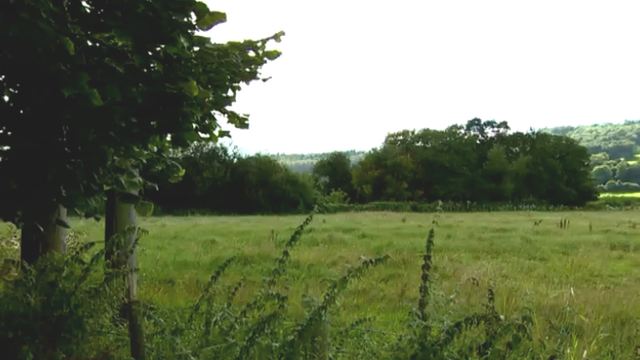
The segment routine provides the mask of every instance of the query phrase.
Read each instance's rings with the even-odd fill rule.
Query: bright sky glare
[[[232,130],[233,143],[247,152],[304,153],[354,149],[367,150],[380,145],[387,133],[404,129],[441,128],[477,117],[486,120],[508,121],[514,130],[561,125],[575,125],[640,119],[640,52],[637,19],[640,9],[639,1],[540,0],[531,2],[482,0],[420,1],[397,1],[330,0],[320,1],[282,0],[208,0],[210,9],[227,12],[228,22],[212,29],[208,34],[217,42],[267,37],[283,29],[286,33],[282,43],[272,46],[284,52],[283,56],[265,67],[263,74],[274,78],[268,82],[251,84],[240,93],[234,109],[251,114],[250,130]]]

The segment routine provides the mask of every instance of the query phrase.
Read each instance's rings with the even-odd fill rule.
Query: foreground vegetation
[[[521,212],[442,214],[429,214],[380,212],[318,215],[302,232],[294,247],[286,247],[303,216],[199,217],[163,217],[146,219],[141,225],[151,233],[140,242],[140,297],[145,304],[150,353],[175,358],[190,358],[184,354],[208,347],[215,354],[222,326],[236,326],[234,345],[227,344],[227,359],[239,356],[260,320],[279,308],[277,297],[263,309],[254,309],[244,322],[237,316],[260,296],[281,294],[287,298],[280,317],[259,330],[256,344],[266,356],[286,341],[322,307],[322,295],[331,289],[332,284],[367,259],[377,259],[364,275],[344,290],[328,313],[330,347],[333,358],[408,358],[421,339],[415,310],[421,302],[421,269],[427,232],[435,225],[435,249],[427,309],[430,333],[439,340],[456,321],[467,318],[464,326],[457,324],[465,334],[446,346],[447,358],[480,358],[481,344],[489,347],[488,358],[630,358],[635,355],[640,304],[640,230],[634,220],[635,212]],[[101,237],[100,224],[89,220],[78,220],[74,224],[82,241]],[[126,336],[116,326],[112,335],[101,335],[101,349],[126,348]],[[188,325],[188,317],[203,294],[216,294],[197,319],[199,325]],[[493,287],[497,322],[473,314],[487,314],[487,289]],[[287,248],[290,254],[280,278],[274,274],[275,262]],[[397,345],[400,333],[413,339],[412,346]],[[216,315],[218,324],[209,330],[201,323]],[[278,279],[272,289],[264,293],[265,287],[274,276]],[[217,273],[216,269],[234,256],[225,271]],[[212,273],[217,284],[206,292]],[[14,304],[3,301],[5,311]],[[25,331],[13,327],[11,331],[17,334]],[[487,338],[495,338],[495,343],[487,344]],[[474,318],[484,325],[475,327]]]

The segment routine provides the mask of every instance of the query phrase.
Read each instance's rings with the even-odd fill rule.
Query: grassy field
[[[494,285],[497,311],[508,319],[529,312],[534,318],[533,335],[545,348],[568,354],[567,358],[581,358],[586,350],[589,358],[629,358],[635,356],[640,320],[640,213],[633,211],[551,213],[517,212],[421,214],[413,213],[357,213],[317,215],[292,253],[288,271],[282,283],[287,285],[290,298],[287,310],[293,318],[301,318],[313,299],[320,299],[327,287],[327,281],[343,275],[363,259],[388,254],[391,258],[387,263],[368,272],[365,277],[349,287],[332,316],[332,326],[338,329],[364,317],[376,317],[368,327],[372,338],[389,340],[406,327],[408,313],[417,303],[420,271],[426,238],[435,216],[435,248],[431,313],[437,322],[443,323],[480,309],[486,301],[486,288]],[[221,279],[223,285],[232,287],[242,276],[248,279],[235,301],[243,304],[251,300],[296,227],[304,220],[304,216],[195,217],[157,217],[143,220],[141,225],[151,233],[140,241],[140,298],[163,308],[182,308],[194,304],[211,275],[222,262],[234,255],[240,257]],[[72,226],[89,240],[102,238],[102,224],[91,220],[74,220]],[[569,219],[568,228],[560,228],[561,219]]]
[[[634,193],[601,193],[600,195],[601,199],[603,197],[621,197],[623,198],[627,197],[632,198],[640,198],[640,192],[636,192]]]
[[[498,311],[506,317],[516,316],[529,308],[535,319],[535,336],[550,347],[572,347],[574,352],[605,355],[625,351],[630,356],[637,344],[640,308],[640,231],[635,221],[640,219],[639,212],[591,212],[551,213],[504,212],[494,213],[440,214],[437,219],[433,313],[444,321],[458,313],[479,309],[485,301],[487,287],[493,283]],[[332,321],[338,327],[363,317],[375,316],[374,329],[391,333],[404,328],[409,308],[417,302],[421,259],[428,231],[434,218],[432,214],[371,213],[317,215],[294,251],[286,278],[291,298],[289,311],[295,316],[302,316],[307,294],[319,299],[327,285],[326,280],[338,277],[361,259],[388,254],[392,259],[350,287]],[[223,278],[223,283],[231,285],[244,275],[248,280],[237,301],[249,301],[296,226],[304,220],[303,216],[252,216],[248,217],[165,217],[145,219],[142,224],[151,234],[141,241],[141,299],[163,306],[184,306],[195,302],[210,274],[227,258],[238,254],[239,260]],[[100,239],[103,225],[85,219],[73,225],[90,239]],[[561,218],[569,218],[570,224],[565,230],[559,227]]]

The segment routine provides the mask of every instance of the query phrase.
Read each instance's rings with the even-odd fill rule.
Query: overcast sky
[[[354,149],[366,150],[380,145],[387,133],[404,129],[441,128],[475,118],[505,120],[517,131],[548,126],[588,124],[640,119],[640,32],[637,28],[640,1],[469,1],[371,1],[349,0],[336,1],[270,0],[218,0],[207,2],[212,10],[226,11],[229,21],[212,29],[208,34],[217,42],[265,37],[284,29],[283,42],[274,46],[284,52],[283,56],[264,68],[264,75],[273,76],[270,82],[252,84],[241,91],[234,109],[251,114],[249,130],[232,130],[233,142],[245,151],[299,153]]]

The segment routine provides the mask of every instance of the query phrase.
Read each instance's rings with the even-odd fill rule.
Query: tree
[[[598,165],[600,166],[595,166],[592,171],[591,174],[596,184],[603,184],[612,179],[613,177],[612,171],[610,167],[607,165]]]
[[[353,195],[352,176],[352,171],[351,160],[345,153],[339,152],[333,152],[316,162],[313,167],[312,173],[317,184],[324,195],[328,195],[333,190],[340,190],[350,195]]]
[[[157,171],[163,170],[173,177],[181,175],[183,170],[168,157],[170,148],[184,148],[197,141],[213,141],[229,134],[220,130],[219,119],[224,118],[236,127],[248,128],[248,116],[229,109],[242,85],[261,78],[259,70],[267,61],[276,59],[281,52],[265,48],[270,40],[279,41],[282,33],[260,40],[215,44],[208,38],[196,34],[226,21],[225,13],[209,10],[206,4],[192,0],[125,1],[72,0],[67,1],[34,0],[0,2],[0,158],[0,198],[2,202],[0,217],[22,227],[22,254],[24,261],[33,262],[45,251],[56,249],[63,252],[61,227],[67,227],[63,208],[84,212],[104,199],[107,188],[108,209],[105,233],[108,250],[114,234],[137,224],[133,204],[139,202],[138,192],[146,186],[153,186],[140,174],[144,164]],[[131,349],[133,358],[144,358],[144,347],[132,337]],[[135,301],[135,277],[129,277],[128,305],[133,308]],[[115,251],[109,251],[108,264],[122,264]],[[131,248],[136,238],[124,234],[126,248]],[[135,254],[127,260],[129,266],[135,265]]]
[[[624,182],[640,183],[640,164],[634,164],[630,165],[625,161],[621,161],[616,167],[617,169],[616,178]]]
[[[477,189],[482,187],[482,183],[478,182],[480,165],[478,158],[478,140],[476,136],[469,136],[465,134],[461,126],[453,125],[442,131],[424,129],[417,132],[411,141],[411,156],[416,166],[414,189],[420,192],[422,197],[430,201],[443,200],[465,201],[474,197]]]
[[[416,200],[422,194],[414,188],[415,165],[409,156],[394,146],[385,145],[380,149],[374,149],[367,154],[358,164],[353,171],[353,183],[356,193],[357,199],[363,202],[376,201],[397,201]]]
[[[489,201],[520,201],[531,200],[553,204],[580,205],[597,198],[597,192],[591,178],[589,153],[574,140],[565,137],[536,132],[520,133],[508,133],[508,123],[483,122],[479,119],[473,119],[465,126],[455,125],[443,130],[424,129],[419,131],[404,130],[387,136],[382,147],[369,152],[353,171],[353,181],[361,201],[393,200],[398,201],[412,200]]]
[[[149,179],[158,184],[159,189],[151,189],[145,192],[145,198],[160,206],[165,210],[170,212],[174,210],[201,210],[220,211],[226,208],[231,200],[229,192],[231,169],[240,158],[238,151],[218,144],[200,142],[194,144],[186,150],[174,153],[170,158],[186,171],[179,182],[172,182],[168,180],[166,174],[148,174]]]
[[[312,183],[306,182],[303,178],[269,156],[256,155],[245,158],[240,158],[231,169],[230,178],[230,186],[227,191],[233,201],[229,204],[232,212],[239,214],[303,212],[312,208],[315,198]]]
[[[592,154],[590,158],[591,163],[594,165],[604,165],[607,161],[611,160],[610,159],[608,154],[603,152],[603,153]]]
[[[475,118],[468,121],[464,128],[465,133],[470,134],[476,135],[481,141],[486,140],[493,137],[498,137],[507,134],[510,129],[509,125],[506,121],[496,122],[495,120],[483,121],[479,118]]]
[[[201,210],[215,213],[234,214],[277,213],[292,213],[303,212],[311,209],[316,197],[312,179],[309,174],[298,174],[272,157],[259,155],[246,157],[241,155],[235,150],[219,144],[214,145],[198,143],[193,145],[189,150],[176,154],[173,159],[185,170],[185,174],[180,182],[171,183],[165,179],[158,179],[159,189],[147,191],[145,196],[167,212]]]
[[[539,132],[529,134],[527,142],[529,142],[530,169],[527,181],[527,186],[531,191],[533,197],[547,201],[554,205],[583,205],[587,202],[597,200],[597,192],[591,176],[590,165],[590,157],[586,149],[570,138]]]
[[[497,143],[488,153],[486,162],[483,167],[483,177],[487,182],[489,184],[488,189],[490,199],[494,201],[499,201],[510,200],[514,189],[514,185],[512,179],[512,174],[511,165],[507,159],[505,148]]]
[[[225,118],[236,127],[248,128],[248,117],[228,109],[243,84],[261,79],[259,70],[267,61],[276,59],[281,53],[267,49],[267,42],[280,40],[282,33],[260,40],[215,44],[208,38],[196,34],[226,21],[224,13],[209,10],[204,3],[191,0],[164,0],[143,2],[116,0],[108,2],[94,1],[53,2],[43,1],[4,1],[0,6],[0,89],[4,96],[0,101],[0,177],[1,218],[23,226],[23,247],[34,254],[26,260],[35,261],[42,249],[51,248],[40,244],[55,243],[51,236],[62,232],[46,230],[67,225],[58,218],[60,206],[83,212],[104,201],[104,188],[127,193],[152,185],[139,173],[143,165],[177,178],[183,171],[167,154],[171,147],[185,147],[196,141],[212,141],[229,134],[219,129],[219,119]],[[134,197],[122,196],[135,203]]]

